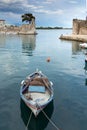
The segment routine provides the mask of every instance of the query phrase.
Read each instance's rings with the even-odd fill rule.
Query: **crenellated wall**
[[[72,34],[77,35],[87,35],[87,20],[83,20],[73,19],[73,29]]]
[[[6,34],[37,34],[36,31],[35,25],[35,21],[33,18],[30,24],[25,24],[21,26],[17,27],[18,26],[14,26],[10,25],[12,26],[7,26],[5,25],[6,26],[1,26],[0,29],[0,34],[3,34],[1,33]]]
[[[33,18],[30,24],[25,24],[20,27],[18,35],[19,34],[36,34],[35,22]]]

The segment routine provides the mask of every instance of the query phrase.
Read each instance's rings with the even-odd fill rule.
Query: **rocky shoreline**
[[[62,35],[58,38],[61,39],[68,40],[81,42],[87,42],[87,35],[72,35],[74,34],[70,35],[66,35],[60,34]]]

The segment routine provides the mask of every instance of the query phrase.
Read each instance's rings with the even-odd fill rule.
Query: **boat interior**
[[[46,78],[48,77],[44,77],[38,74],[36,74],[32,76],[27,78],[25,81],[25,85],[22,87],[24,88],[22,92],[24,96],[27,100],[31,100],[35,102],[37,102],[37,101],[41,104],[45,103],[44,102],[49,100],[51,95],[51,88],[50,87],[51,85],[48,79]]]

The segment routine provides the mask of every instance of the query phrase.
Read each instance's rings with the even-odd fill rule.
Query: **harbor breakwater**
[[[87,42],[87,35],[63,35],[63,34],[58,38],[60,39],[69,40],[81,42]]]
[[[73,19],[73,21],[72,26],[73,24],[72,30],[72,34],[70,35],[65,35],[61,34],[60,38],[59,36],[60,39],[69,40],[83,42],[87,42],[87,20],[83,20]]]

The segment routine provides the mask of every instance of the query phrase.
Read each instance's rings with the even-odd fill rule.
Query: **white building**
[[[5,26],[5,20],[1,19],[0,20],[0,27],[3,26]]]

